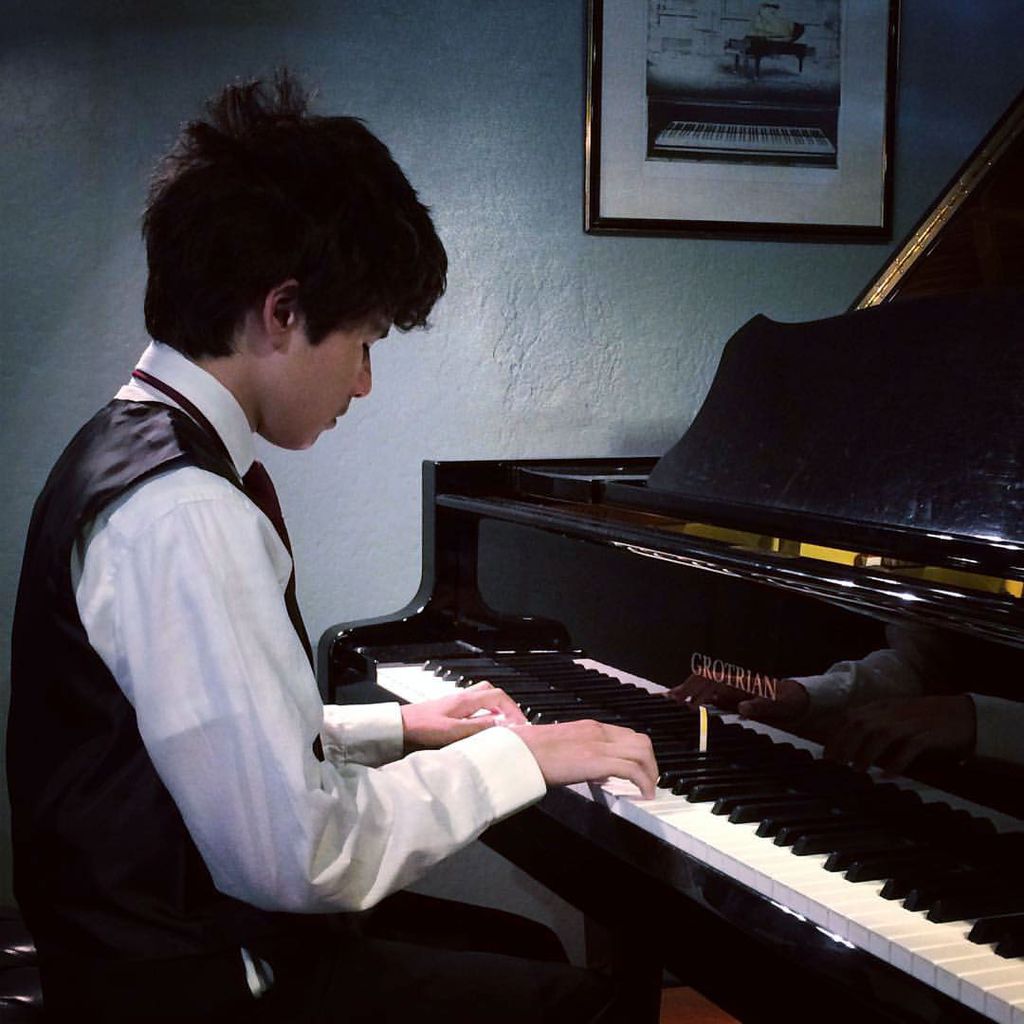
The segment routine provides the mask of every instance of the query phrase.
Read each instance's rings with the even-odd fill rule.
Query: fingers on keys
[[[650,740],[647,736],[623,727],[585,720],[573,722],[534,726],[516,731],[533,753],[548,785],[557,785],[581,782],[602,782],[611,777],[626,779],[636,785],[644,799],[653,799],[658,772]]]
[[[506,692],[485,681],[473,684],[459,691],[455,696],[454,712],[462,717],[478,716],[482,719],[489,715],[493,720],[490,724],[524,724],[526,719],[519,707]]]

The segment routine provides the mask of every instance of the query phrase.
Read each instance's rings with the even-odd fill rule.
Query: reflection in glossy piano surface
[[[442,463],[424,467],[424,571],[422,589],[409,607],[391,618],[332,627],[320,643],[320,677],[329,700],[411,698],[485,677],[507,688],[535,721],[593,717],[630,724],[652,735],[662,774],[658,797],[647,803],[615,788],[561,790],[490,831],[485,841],[624,940],[636,957],[667,967],[744,1021],[1024,1021],[1024,774],[1011,762],[927,753],[895,779],[822,760],[820,742],[842,724],[842,714],[796,722],[785,732],[727,713],[714,715],[707,754],[696,752],[695,714],[658,692],[698,669],[754,693],[883,651],[897,634],[936,638],[922,680],[922,694],[976,693],[1018,703],[1024,694],[1024,298],[1006,288],[1023,283],[1019,174],[1001,175],[999,165],[1021,166],[1021,116],[1012,112],[967,168],[864,295],[857,312],[812,324],[784,325],[757,317],[726,344],[718,373],[698,416],[670,452],[656,458]]]

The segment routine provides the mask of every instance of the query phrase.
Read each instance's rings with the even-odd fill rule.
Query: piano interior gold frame
[[[915,227],[892,258],[860,294],[850,308],[861,309],[892,301],[928,295],[1001,288],[1024,283],[1024,232],[1019,205],[1019,184],[1024,174],[1024,91],[1020,93]]]

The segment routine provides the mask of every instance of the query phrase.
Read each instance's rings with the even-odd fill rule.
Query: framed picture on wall
[[[597,234],[652,234],[765,239],[882,240],[890,236],[892,141],[899,11],[895,0],[590,0],[586,123],[585,230]]]

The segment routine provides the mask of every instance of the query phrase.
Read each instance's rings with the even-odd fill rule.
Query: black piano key
[[[971,890],[940,896],[930,905],[927,916],[929,920],[936,922],[945,922],[975,919],[1001,913],[1024,913],[1024,891],[1007,891],[1004,886],[994,884],[978,885]]]
[[[875,785],[867,775],[846,766],[820,760],[816,760],[807,769],[801,785],[806,792],[835,800],[855,802],[857,798],[864,798],[873,795]]]
[[[739,794],[718,798],[712,807],[712,813],[722,816],[729,816],[729,820],[735,823],[732,814],[737,806],[748,808],[758,800],[778,800],[788,794],[793,794],[787,782],[779,781],[779,783],[768,790],[760,797],[751,796],[746,794]]]
[[[672,790],[675,795],[689,795],[695,786],[707,783],[759,783],[763,781],[762,776],[728,767],[703,769],[686,770],[676,775]]]
[[[908,848],[897,849],[858,858],[849,865],[845,877],[852,882],[884,880],[894,877],[898,872],[905,872],[932,866],[949,866],[949,858],[940,852],[922,846],[913,846]]]
[[[477,668],[495,665],[494,659],[486,657],[478,658],[430,658],[424,664],[424,669],[436,673],[454,667]]]
[[[969,870],[965,864],[958,863],[951,866],[946,865],[926,866],[912,866],[905,870],[901,870],[885,881],[880,892],[881,897],[890,900],[904,900],[916,888],[962,874]]]
[[[913,850],[920,853],[922,849],[906,845],[906,841],[889,835],[874,841],[867,841],[860,846],[852,841],[830,851],[823,866],[825,870],[832,872],[845,872],[846,881],[857,881],[849,875],[849,869],[855,865],[863,863],[866,858],[872,857],[891,856],[898,852]]]
[[[998,956],[1011,959],[1018,958],[1024,956],[1024,935],[1020,934],[1008,935],[1005,939],[1000,940],[996,945],[994,951]]]
[[[524,712],[529,708],[542,709],[573,708],[583,706],[583,702],[574,698],[569,698],[559,695],[552,695],[548,692],[524,695],[517,700]],[[597,706],[588,704],[587,706]]]
[[[659,749],[667,756],[671,755],[688,756],[695,752],[696,748],[692,742],[688,739],[684,739],[665,737],[659,741]]]
[[[798,812],[823,815],[828,814],[828,804],[817,798],[807,798],[795,793],[785,798],[767,796],[746,801],[735,801],[729,816],[731,822],[742,823],[757,821],[762,823],[766,818],[782,813]]]
[[[836,812],[828,811],[821,813],[813,811],[809,812],[801,808],[795,808],[772,813],[763,818],[758,826],[755,834],[761,837],[775,837],[782,828],[790,825],[799,824],[810,825],[833,820]]]
[[[989,944],[1001,941],[1009,936],[1019,936],[1024,939],[1024,913],[1018,914],[1002,914],[978,919],[973,926],[968,936],[969,941],[981,944]]]
[[[686,795],[686,799],[691,803],[713,802],[722,797],[733,794],[758,795],[771,791],[776,784],[773,781],[742,779],[728,781],[708,782],[700,782],[693,786]]]
[[[796,856],[819,855],[824,854],[833,859],[833,867],[828,870],[841,871],[849,864],[842,862],[840,855],[845,854],[860,855],[891,849],[899,843],[892,835],[884,832],[865,833],[859,832],[848,833],[807,834],[793,844],[792,851]]]
[[[907,909],[929,911],[938,900],[971,893],[977,891],[979,886],[986,887],[991,876],[988,872],[980,871],[975,866],[965,866],[963,870],[956,870],[944,875],[936,876],[911,888],[904,901],[904,905]]]
[[[438,673],[440,678],[454,683],[460,687],[467,687],[479,682],[487,681],[506,689],[522,679],[520,675],[511,670],[502,672],[494,672],[490,670],[479,669],[451,668]]]
[[[657,760],[660,772],[659,783],[663,788],[670,788],[682,779],[690,777],[692,773],[692,767],[684,763],[680,764],[674,759],[669,759],[665,761]]]
[[[719,776],[724,775],[757,778],[764,778],[764,772],[737,763],[730,757],[717,757],[709,760],[686,761],[680,758],[672,770],[678,781],[689,779],[699,779],[713,774]]]
[[[498,678],[498,684],[511,695],[518,693],[545,693],[565,695],[566,691],[560,691],[551,687],[546,681],[522,677]]]
[[[681,781],[691,780],[707,772],[713,771],[734,773],[742,770],[727,758],[716,758],[712,760],[706,760],[707,755],[700,755],[700,759],[690,759],[680,756],[670,758],[664,765],[659,761],[661,772],[659,783],[663,788],[671,788]]]
[[[687,764],[682,758],[679,752],[670,750],[666,751],[662,749],[660,743],[656,740],[651,739],[656,760],[660,769],[664,772],[678,769],[685,768]]]
[[[774,841],[776,845],[782,846],[791,845],[810,835],[835,835],[849,833],[859,829],[871,828],[877,825],[876,820],[842,814],[835,814],[826,818],[793,823],[782,827],[777,831]]]
[[[694,746],[691,750],[690,755],[696,761],[707,758],[726,759],[732,764],[739,765],[743,762],[750,766],[753,762],[742,758],[743,748],[732,743],[723,743],[713,745],[709,744],[708,750],[701,752]],[[686,756],[684,752],[681,757]]]
[[[602,716],[593,709],[584,708],[576,709],[567,708],[559,709],[542,709],[528,713],[524,712],[531,724],[548,724],[581,721],[601,720],[609,724],[620,724],[614,716]]]

